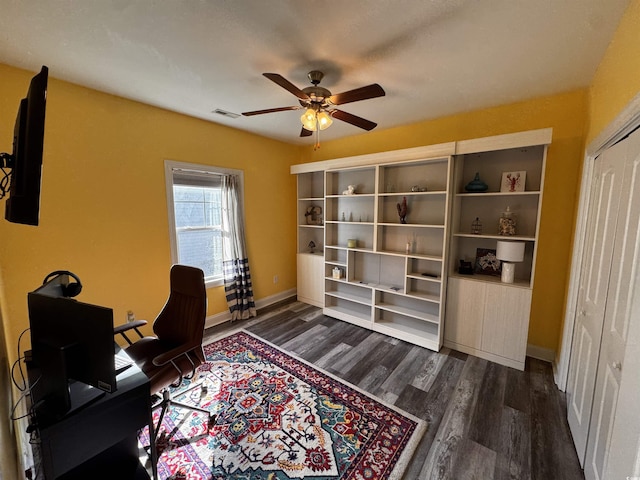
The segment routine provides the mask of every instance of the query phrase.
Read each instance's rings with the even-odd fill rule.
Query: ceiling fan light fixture
[[[316,112],[313,108],[308,108],[303,114],[300,118],[302,124],[305,129],[309,131],[316,131],[318,120],[316,116]]]
[[[320,129],[320,130],[324,130],[330,126],[333,122],[333,120],[331,116],[328,112],[323,110],[317,114],[317,122]]]

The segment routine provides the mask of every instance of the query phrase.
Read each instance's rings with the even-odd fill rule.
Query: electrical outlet
[[[273,283],[276,284],[277,284],[279,279],[278,280],[278,275],[274,275],[273,279]]]

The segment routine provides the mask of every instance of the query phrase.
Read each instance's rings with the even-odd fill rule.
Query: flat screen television
[[[39,371],[39,376],[32,384],[32,401],[39,423],[61,418],[71,408],[70,385],[79,382],[87,386],[109,393],[116,392],[116,377],[114,361],[115,349],[113,333],[113,312],[110,308],[84,303],[63,296],[61,286],[65,281],[66,275],[59,275],[38,289],[28,294],[28,303],[31,339],[31,355],[34,368]]]
[[[6,192],[6,181],[10,182],[8,187],[9,193],[5,208],[5,219],[11,222],[32,225],[39,225],[40,196],[46,102],[48,78],[48,68],[44,65],[40,72],[32,78],[26,97],[21,100],[15,122],[12,154],[1,154],[0,165],[11,170],[10,177],[6,176],[2,181],[0,195],[0,199]]]

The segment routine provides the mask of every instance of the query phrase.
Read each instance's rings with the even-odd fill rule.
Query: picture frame
[[[496,249],[477,248],[476,252],[475,273],[479,274],[495,276],[501,276],[501,261],[496,258]]]
[[[510,172],[503,172],[502,176],[500,192],[508,192],[512,193],[517,192],[525,192],[526,175],[526,171],[512,171]]]

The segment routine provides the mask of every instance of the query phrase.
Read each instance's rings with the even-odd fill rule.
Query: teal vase
[[[482,181],[479,177],[479,173],[476,172],[474,179],[465,186],[466,191],[471,193],[480,192],[484,192],[488,190],[488,185]]]

